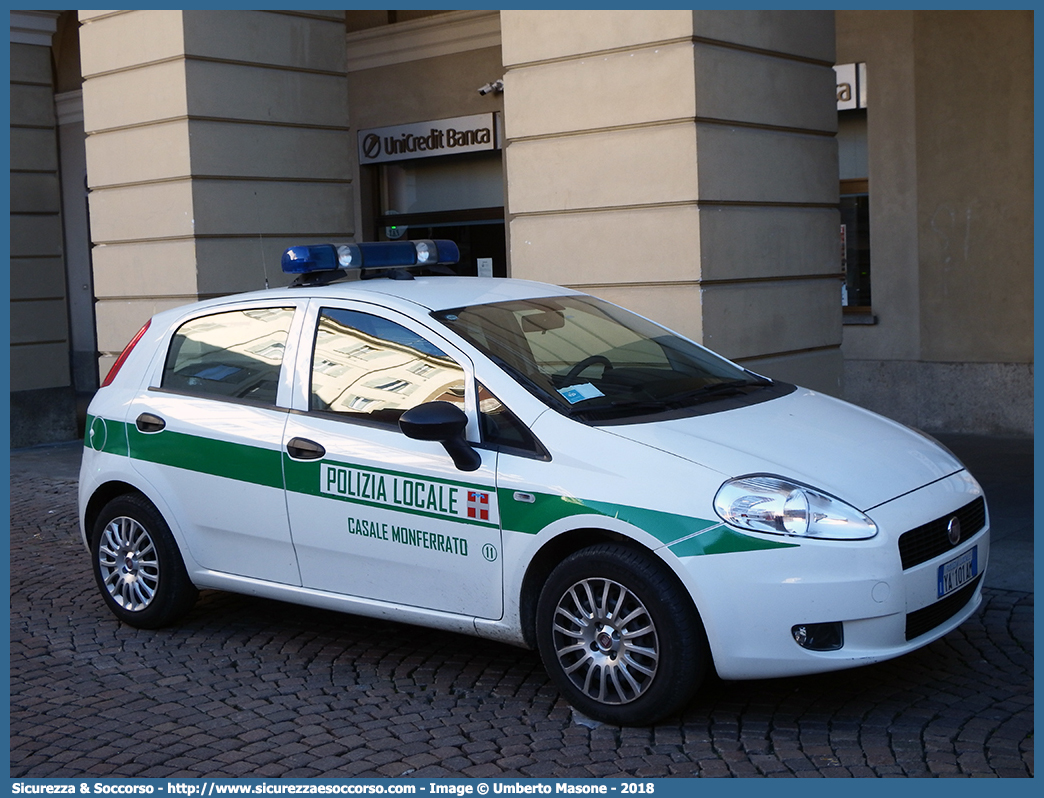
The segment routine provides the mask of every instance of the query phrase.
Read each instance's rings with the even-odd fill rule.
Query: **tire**
[[[92,566],[96,582],[108,609],[121,621],[137,628],[154,629],[171,624],[189,611],[196,601],[199,592],[189,579],[180,553],[168,526],[154,506],[140,494],[128,494],[111,500],[102,510],[93,527],[91,546]]]
[[[593,719],[617,725],[647,725],[685,708],[708,670],[709,652],[703,627],[689,595],[665,566],[637,549],[617,544],[599,544],[575,552],[556,567],[544,584],[537,605],[536,631],[538,646],[545,668],[569,702],[580,712]]]

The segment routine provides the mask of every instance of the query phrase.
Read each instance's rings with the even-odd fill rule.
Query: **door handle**
[[[165,420],[160,417],[150,413],[142,413],[137,418],[135,423],[138,430],[144,433],[153,433],[161,431],[165,428]]]
[[[295,437],[288,441],[286,448],[290,456],[295,459],[304,460],[313,460],[322,458],[326,453],[325,448],[319,444],[311,440],[299,437]]]

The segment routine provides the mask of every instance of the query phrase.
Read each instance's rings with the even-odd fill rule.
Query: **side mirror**
[[[398,421],[401,432],[407,437],[416,440],[441,442],[458,469],[464,471],[475,471],[481,466],[481,457],[464,437],[464,431],[467,425],[467,416],[457,405],[443,401],[434,401],[418,405],[404,412]]]

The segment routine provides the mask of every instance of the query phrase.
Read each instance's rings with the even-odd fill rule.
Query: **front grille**
[[[914,612],[906,614],[906,640],[911,640],[928,632],[947,621],[963,609],[971,598],[982,577],[981,574],[954,593],[930,605]]]
[[[899,537],[899,548],[903,569],[906,570],[947,552],[975,535],[984,527],[986,519],[986,507],[984,498],[980,497],[958,510],[905,533]],[[950,519],[957,516],[961,527],[961,536],[958,544],[951,544],[948,538],[947,529]]]

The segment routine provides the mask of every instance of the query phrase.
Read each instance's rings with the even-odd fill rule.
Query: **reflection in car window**
[[[310,409],[357,416],[394,425],[404,411],[424,402],[439,400],[463,404],[465,384],[463,369],[450,357],[421,336],[392,321],[361,312],[337,309],[323,309],[320,314],[313,352],[310,398]]]
[[[294,312],[294,308],[263,308],[219,313],[191,320],[182,325],[173,336],[163,371],[161,387],[169,390],[220,397],[250,400],[269,405],[275,405],[278,382],[287,336]]]
[[[758,391],[772,383],[755,375],[645,319],[609,303],[587,296],[567,296],[485,304],[436,312],[432,315],[490,356],[546,404],[573,417],[588,421],[631,417],[686,408],[714,400]]]

